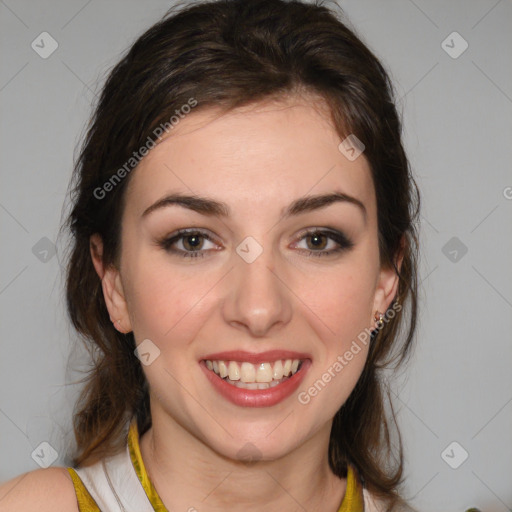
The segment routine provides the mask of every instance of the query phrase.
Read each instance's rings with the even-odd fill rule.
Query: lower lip
[[[206,367],[204,361],[200,361],[200,365],[209,380],[217,391],[225,398],[234,404],[239,406],[250,407],[267,407],[272,406],[282,401],[291,395],[298,387],[304,378],[306,373],[311,365],[311,361],[308,359],[303,361],[302,365],[299,371],[280,384],[271,388],[254,390],[239,388],[228,383]]]

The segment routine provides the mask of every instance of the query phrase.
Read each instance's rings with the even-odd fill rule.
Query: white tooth
[[[214,369],[213,368],[213,366],[212,361],[208,360],[206,360],[205,365],[206,363],[206,367],[210,370]]]
[[[213,371],[218,374],[219,372],[218,362],[217,361],[213,361]]]
[[[265,382],[267,383],[272,381],[272,369],[270,363],[261,363],[258,367],[256,374],[256,382],[261,382],[261,383]]]
[[[291,370],[292,360],[290,359],[286,359],[283,368],[283,372],[284,376],[288,376],[290,374]]]
[[[258,383],[253,383],[255,382],[249,383],[245,383],[241,381],[238,381],[233,384],[236,386],[236,387],[244,389],[258,389]]]
[[[228,370],[225,362],[224,361],[220,361],[218,362],[219,374],[221,378],[225,378],[228,374]]]
[[[282,378],[283,378],[283,365],[281,360],[278,360],[274,362],[273,367],[273,372],[272,376],[274,380],[278,380]]]
[[[291,368],[292,374],[295,374],[298,368],[300,361],[301,360],[296,359],[294,360],[293,360]]]
[[[252,364],[248,362],[244,362],[241,364],[240,371],[240,380],[245,383],[253,383],[255,382],[256,370],[253,364]]]
[[[231,380],[240,380],[240,369],[237,363],[233,361],[230,361],[228,366],[229,378]]]
[[[269,383],[257,383],[259,382],[246,383],[240,380],[238,381],[232,381],[228,379],[227,382],[232,385],[239,388],[255,390],[260,389],[267,389],[272,388],[280,384],[282,380],[273,380]]]

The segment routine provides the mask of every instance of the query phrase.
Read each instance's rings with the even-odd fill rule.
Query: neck
[[[328,424],[294,451],[277,460],[246,462],[229,459],[216,452],[178,424],[166,414],[152,414],[153,426],[140,438],[140,450],[148,474],[160,497],[168,510],[199,511],[203,512],[239,510],[241,506],[246,511],[272,511],[321,510],[337,512],[345,493],[346,481],[335,476],[329,467],[327,455],[331,423]]]

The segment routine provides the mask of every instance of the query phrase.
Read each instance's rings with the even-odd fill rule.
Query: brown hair
[[[396,426],[394,413],[387,414],[381,368],[400,365],[410,352],[417,319],[417,223],[420,199],[401,140],[401,123],[395,107],[393,88],[389,76],[376,57],[337,13],[323,5],[279,0],[220,0],[175,7],[140,37],[108,75],[92,118],[75,167],[70,196],[72,207],[67,224],[72,234],[66,286],[67,305],[71,321],[90,350],[93,363],[72,417],[78,449],[72,458],[74,465],[87,464],[117,451],[125,441],[123,434],[127,421],[135,415],[141,436],[151,425],[148,384],[136,355],[133,333],[121,334],[113,327],[104,300],[101,284],[89,252],[90,235],[98,233],[104,242],[103,265],[117,265],[120,253],[120,229],[125,188],[136,165],[131,156],[192,98],[197,102],[194,111],[212,106],[226,111],[268,99],[289,97],[301,92],[310,93],[324,100],[341,140],[351,133],[366,145],[364,154],[370,164],[377,200],[379,249],[382,266],[394,267],[399,277],[398,297],[409,315],[400,314],[383,326],[371,343],[368,359],[355,389],[334,417],[329,447],[329,461],[332,471],[340,477],[346,476],[347,464],[353,464],[369,490],[391,501],[399,501],[398,488],[403,476],[402,445],[399,434],[395,447],[389,426]],[[118,172],[129,161],[129,169],[105,194],[96,192]],[[399,272],[396,263],[400,253],[404,258]]]

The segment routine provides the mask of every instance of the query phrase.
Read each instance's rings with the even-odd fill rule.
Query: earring
[[[374,320],[377,324],[376,328],[379,329],[381,329],[384,324],[384,319],[383,321],[384,315],[378,311],[376,311],[374,316]]]
[[[377,311],[376,311],[374,316],[374,320],[377,324],[377,325],[371,332],[370,338],[370,342],[374,341],[378,335],[384,323],[384,319],[383,321],[384,316],[383,314]]]

